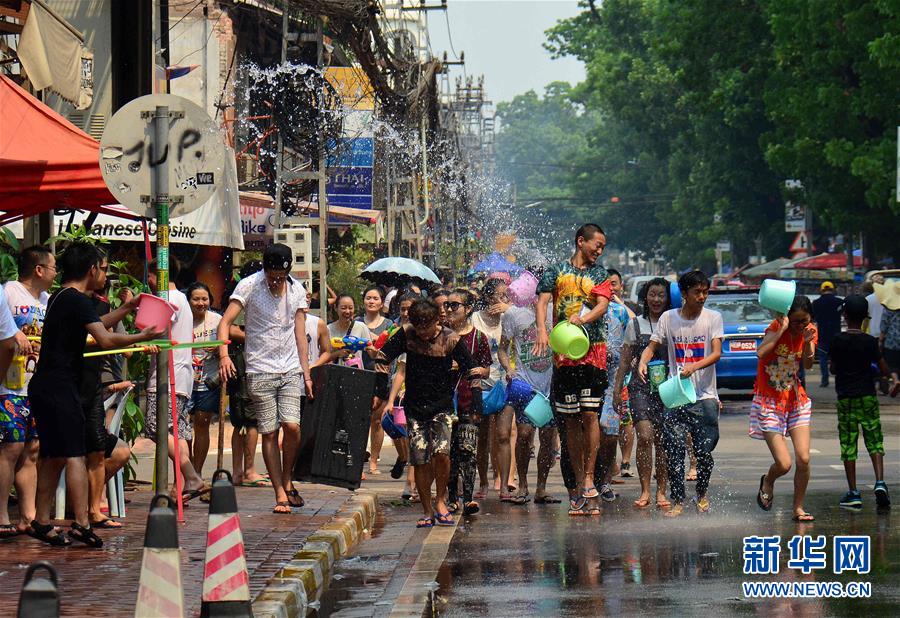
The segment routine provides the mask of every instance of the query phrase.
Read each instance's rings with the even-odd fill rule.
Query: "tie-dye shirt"
[[[577,268],[569,261],[549,267],[543,274],[536,290],[540,293],[551,293],[553,297],[553,324],[567,320],[573,315],[581,314],[594,308],[598,297],[611,298],[611,288],[606,269],[598,263],[583,269]],[[578,360],[573,360],[558,354],[554,355],[556,366],[592,365],[600,369],[607,370],[607,328],[605,319],[601,318],[585,326],[590,339],[590,349],[584,357]]]

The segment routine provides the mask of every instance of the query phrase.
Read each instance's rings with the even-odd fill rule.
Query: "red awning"
[[[0,224],[53,209],[76,209],[122,215],[114,210],[103,208],[103,204],[116,204],[118,200],[111,195],[101,175],[99,164],[99,143],[21,88],[6,76],[0,75],[0,184]]]
[[[847,266],[847,257],[845,253],[824,253],[792,264],[790,268],[804,270],[822,270],[844,268]],[[853,263],[854,267],[862,267],[865,263],[861,256],[853,256]]]

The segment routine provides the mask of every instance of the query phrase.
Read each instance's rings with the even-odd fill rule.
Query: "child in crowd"
[[[840,449],[849,489],[840,502],[841,507],[859,511],[862,507],[861,494],[856,485],[857,443],[861,426],[865,444],[872,461],[876,480],[874,490],[877,506],[884,508],[891,506],[888,488],[884,481],[883,466],[884,449],[879,407],[875,386],[877,375],[872,368],[877,365],[882,375],[886,376],[890,373],[878,344],[878,340],[862,331],[862,325],[868,316],[868,303],[864,297],[850,294],[844,301],[843,314],[847,324],[847,330],[835,336],[829,352],[830,368],[835,377],[835,385],[838,397],[837,408]],[[892,375],[895,384],[899,378],[895,371]]]

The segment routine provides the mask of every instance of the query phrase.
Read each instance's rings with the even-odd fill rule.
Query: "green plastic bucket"
[[[767,279],[762,282],[759,294],[759,301],[760,305],[778,313],[786,315],[788,312],[794,300],[796,293],[796,281],[785,281],[773,279]]]
[[[540,393],[536,393],[524,410],[524,414],[537,428],[541,428],[545,426],[552,420],[553,416],[552,408],[549,399]]]
[[[579,360],[587,354],[590,344],[588,335],[583,326],[578,326],[566,321],[562,321],[557,324],[550,333],[549,340],[551,349],[558,354],[563,355],[573,360]]]
[[[655,360],[648,363],[648,379],[652,392],[656,392],[661,384],[667,379],[668,372],[666,360]]]
[[[668,378],[658,388],[660,398],[665,406],[670,409],[692,404],[697,401],[697,395],[693,384],[689,378],[684,378],[679,375]]]

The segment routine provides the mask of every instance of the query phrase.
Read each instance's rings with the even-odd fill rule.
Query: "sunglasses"
[[[443,304],[443,308],[447,311],[456,311],[465,304],[457,301],[445,301]]]

